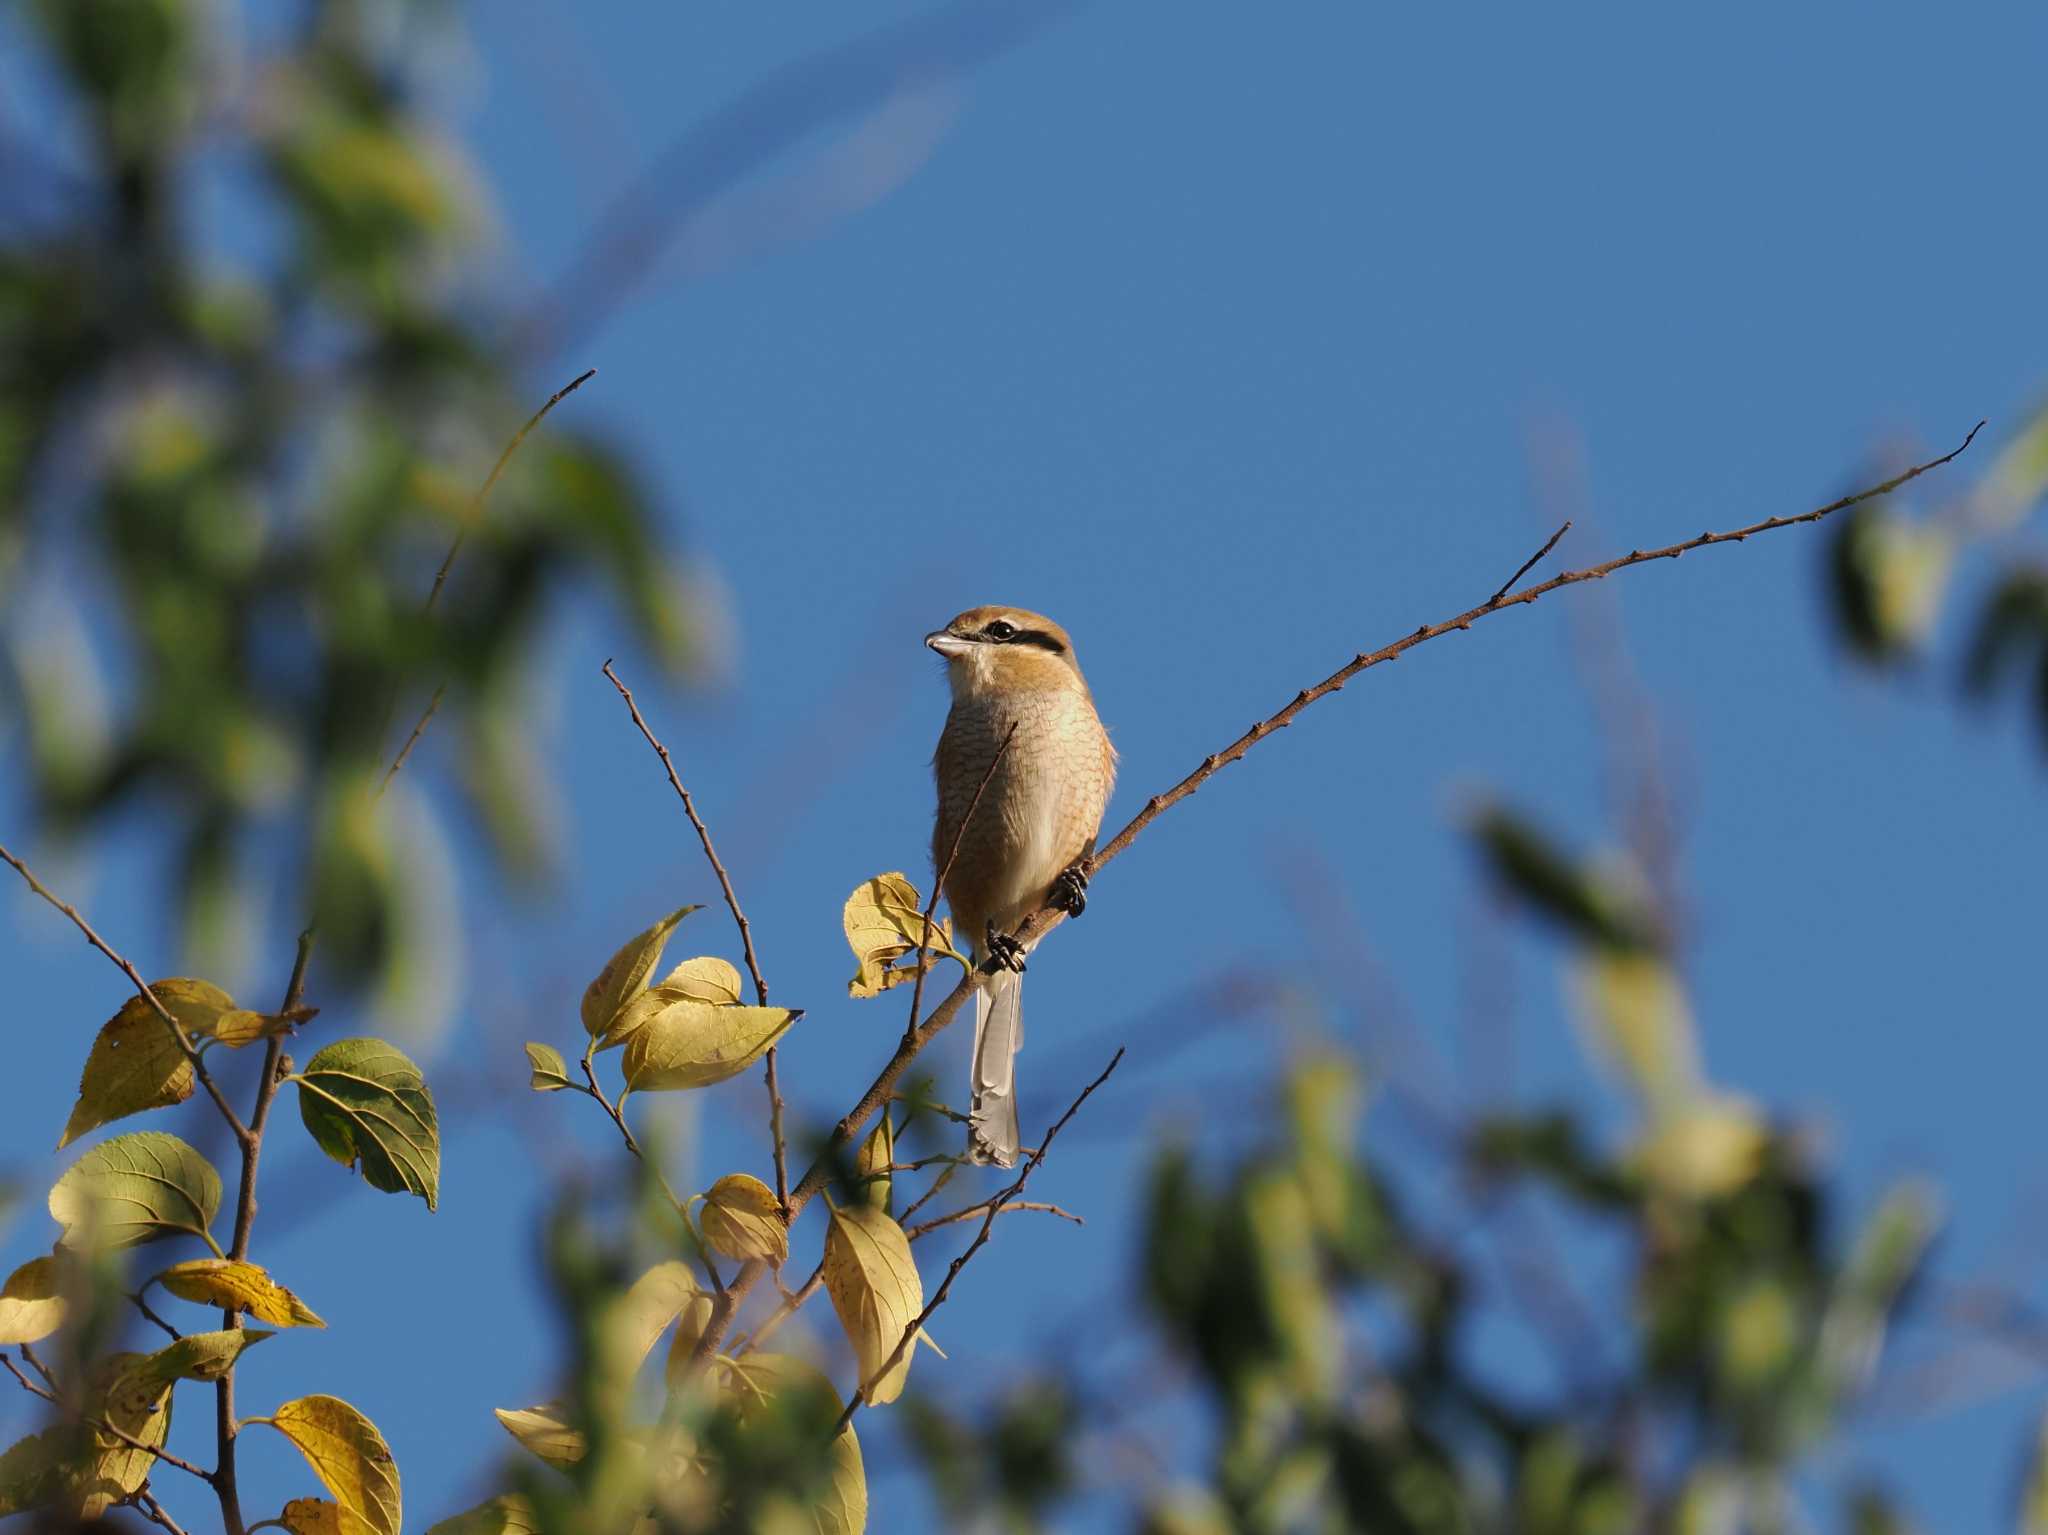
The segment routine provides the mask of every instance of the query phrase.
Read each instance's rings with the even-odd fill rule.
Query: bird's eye
[[[1000,642],[1013,638],[1017,631],[1014,626],[1005,621],[999,620],[987,625],[985,632],[990,639]]]

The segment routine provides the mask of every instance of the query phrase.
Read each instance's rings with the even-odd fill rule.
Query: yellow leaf
[[[686,989],[660,984],[645,989],[629,998],[598,1037],[598,1048],[601,1052],[624,1044],[649,1022],[672,1004],[693,1000]]]
[[[792,1010],[751,1006],[722,1006],[677,999],[666,1004],[628,1039],[621,1070],[629,1089],[638,1091],[694,1089],[724,1081],[756,1062],[802,1013]]]
[[[1575,977],[1579,1014],[1592,1026],[1599,1049],[1616,1063],[1632,1087],[1653,1112],[1688,1099],[1700,1089],[1701,1073],[1693,1022],[1682,988],[1666,962],[1653,955],[1637,951],[1597,950],[1580,967]]]
[[[225,1046],[238,1049],[272,1036],[287,1033],[294,1027],[295,1021],[292,1017],[262,1013],[246,1009],[235,1009],[221,1014],[212,1031],[213,1037]]]
[[[643,1362],[663,1332],[700,1292],[688,1266],[680,1261],[668,1261],[651,1268],[614,1302],[607,1324],[624,1372],[632,1372]]]
[[[1738,1097],[1704,1094],[1661,1120],[1636,1148],[1636,1156],[1647,1179],[1664,1192],[1684,1199],[1712,1199],[1732,1192],[1754,1177],[1759,1168],[1768,1135],[1753,1107]]]
[[[529,1042],[523,1047],[530,1066],[529,1087],[536,1092],[549,1092],[575,1086],[568,1075],[567,1063],[559,1051],[543,1043]]]
[[[679,909],[624,943],[587,987],[581,1003],[581,1017],[587,1033],[594,1037],[602,1034],[620,1007],[643,988],[659,961],[664,946],[679,921],[701,907],[693,905]]]
[[[823,1257],[824,1281],[845,1332],[857,1355],[860,1379],[870,1405],[890,1404],[901,1394],[914,1349],[905,1347],[885,1375],[881,1373],[924,1305],[922,1287],[909,1244],[900,1226],[887,1213],[866,1204],[831,1210]]]
[[[59,1149],[88,1132],[114,1120],[154,1108],[175,1105],[191,1097],[195,1075],[175,1035],[147,1000],[139,995],[128,999],[98,1033],[82,1072],[78,1097],[58,1145]],[[214,996],[227,1003],[226,994],[204,982],[173,978],[156,983],[151,989],[191,1035],[209,1033],[222,1012],[211,1005]]]
[[[722,958],[706,956],[684,961],[663,978],[662,985],[676,989],[691,999],[722,1005],[738,1004],[742,996],[742,982],[738,970]]]
[[[436,1523],[427,1530],[426,1535],[540,1535],[541,1526],[530,1503],[518,1494],[509,1494],[491,1499],[469,1510]]]
[[[144,1485],[156,1456],[81,1424],[66,1423],[15,1444],[0,1459],[0,1517],[32,1508],[54,1508],[82,1522],[93,1522]],[[84,1409],[153,1448],[164,1444],[170,1425],[169,1385],[148,1379],[143,1356],[121,1352],[95,1361],[86,1373],[80,1399]]]
[[[916,888],[901,872],[878,875],[854,889],[843,908],[843,928],[859,968],[847,987],[851,998],[869,998],[916,976],[917,965],[895,968],[896,962],[916,949],[925,930],[922,901]],[[934,953],[952,953],[950,923],[936,917],[931,920],[926,947]]]
[[[175,1296],[194,1303],[244,1311],[258,1320],[282,1327],[301,1326],[324,1327],[326,1323],[287,1288],[274,1282],[263,1268],[250,1262],[208,1258],[182,1262],[160,1273],[153,1281]]]
[[[372,1423],[351,1405],[332,1396],[313,1395],[285,1403],[270,1418],[249,1420],[268,1423],[297,1447],[338,1504],[343,1517],[342,1528],[351,1535],[397,1535],[401,1520],[400,1478],[385,1441]]]
[[[862,1143],[857,1158],[857,1170],[861,1180],[859,1192],[864,1202],[889,1213],[892,1206],[892,1177],[889,1172],[894,1162],[894,1130],[889,1114],[885,1111],[875,1128]]]
[[[680,1386],[688,1379],[690,1362],[713,1309],[713,1297],[700,1292],[688,1301],[679,1315],[665,1364],[665,1382],[671,1390]]]
[[[56,1331],[62,1324],[69,1305],[62,1292],[57,1258],[46,1256],[26,1262],[11,1275],[0,1290],[0,1344],[34,1343]]]
[[[564,1470],[582,1459],[588,1447],[584,1433],[565,1422],[566,1406],[560,1402],[549,1402],[522,1410],[495,1409],[495,1417],[523,1447],[548,1464]]]
[[[160,1381],[166,1385],[181,1379],[211,1382],[225,1377],[247,1349],[273,1336],[271,1331],[238,1328],[188,1334],[149,1356],[138,1369],[150,1379]]]
[[[757,1259],[779,1268],[788,1258],[788,1230],[773,1191],[759,1179],[747,1174],[731,1174],[720,1179],[707,1191],[700,1221],[705,1238],[717,1252],[743,1261]]]
[[[294,1535],[354,1535],[340,1506],[326,1499],[312,1498],[298,1498],[287,1503],[279,1515],[279,1521]]]

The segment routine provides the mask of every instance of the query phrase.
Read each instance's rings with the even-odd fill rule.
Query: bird
[[[1064,628],[1041,614],[1018,608],[982,605],[964,611],[924,639],[945,661],[953,702],[933,760],[937,794],[932,856],[959,937],[971,942],[977,986],[967,1154],[975,1163],[1012,1166],[1020,1145],[1014,1059],[1023,1042],[1021,995],[1025,952],[1009,931],[1048,903],[1078,917],[1085,904],[1087,877],[1078,864],[1093,853],[1118,761]]]

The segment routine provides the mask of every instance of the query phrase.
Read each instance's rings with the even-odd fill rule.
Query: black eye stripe
[[[1031,630],[1019,630],[1005,643],[1030,645],[1055,653],[1064,653],[1067,647],[1055,636],[1045,631]]]

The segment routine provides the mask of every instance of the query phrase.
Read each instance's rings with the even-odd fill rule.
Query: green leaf
[[[752,1006],[719,1006],[683,999],[669,1000],[627,1039],[622,1071],[628,1088],[635,1091],[684,1090],[712,1085],[730,1078],[756,1062],[803,1013],[799,1010]]]
[[[197,1259],[178,1264],[155,1276],[154,1282],[173,1295],[190,1302],[243,1311],[261,1321],[282,1327],[305,1326],[324,1328],[325,1323],[290,1290],[274,1281],[263,1268],[251,1262],[222,1259]]]
[[[857,1156],[858,1194],[862,1201],[887,1213],[891,1211],[893,1178],[888,1170],[894,1165],[895,1133],[890,1114],[885,1110],[875,1127],[863,1141]]]
[[[524,1498],[515,1493],[491,1499],[471,1509],[436,1523],[427,1530],[426,1535],[540,1535],[541,1527],[532,1505]]]
[[[61,1176],[49,1195],[49,1211],[64,1229],[63,1242],[74,1246],[88,1236],[115,1248],[186,1233],[211,1242],[210,1225],[223,1195],[220,1176],[199,1152],[177,1137],[159,1132],[137,1132],[110,1139],[86,1153]]]
[[[138,995],[128,999],[98,1033],[82,1073],[79,1096],[58,1145],[59,1149],[86,1133],[116,1119],[155,1108],[174,1105],[189,1099],[194,1087],[193,1069],[176,1037],[146,997]],[[169,978],[153,983],[151,991],[191,1037],[206,1037],[233,1007],[232,998],[209,982],[185,978]]]
[[[668,938],[682,919],[702,906],[691,905],[676,910],[622,945],[587,987],[581,1002],[581,1017],[587,1033],[594,1038],[603,1034],[617,1012],[645,986],[658,963]]]
[[[802,1420],[801,1409],[815,1403],[826,1423],[836,1414],[842,1402],[831,1382],[817,1367],[795,1356],[758,1352],[733,1363],[727,1371],[730,1398],[743,1427],[779,1401],[797,1410],[797,1422]],[[832,1440],[830,1480],[810,1509],[818,1535],[861,1535],[866,1525],[868,1500],[863,1460],[851,1423]]]
[[[34,1343],[56,1331],[62,1324],[69,1306],[62,1289],[58,1259],[47,1255],[24,1264],[11,1275],[0,1290],[0,1344]]]
[[[333,1396],[313,1395],[285,1403],[268,1419],[251,1419],[273,1427],[297,1447],[345,1515],[353,1516],[373,1535],[398,1535],[401,1521],[400,1479],[388,1447],[374,1425],[351,1405]]]
[[[1970,693],[1982,695],[1997,685],[2016,659],[2035,656],[2048,650],[2048,569],[2022,568],[2008,573],[1983,607],[1966,650],[1964,665],[1964,686]]]
[[[1473,822],[1472,833],[1503,885],[1582,939],[1616,948],[1657,949],[1664,945],[1655,917],[1635,882],[1620,872],[1579,866],[1529,821],[1497,805],[1486,809]]]
[[[706,1241],[719,1253],[742,1261],[761,1260],[778,1269],[788,1258],[788,1229],[773,1191],[759,1179],[745,1173],[723,1176],[707,1191],[700,1221]]]
[[[844,932],[859,968],[848,984],[849,996],[858,999],[871,997],[914,978],[918,965],[897,966],[897,962],[914,951],[926,933],[922,900],[916,887],[899,871],[873,877],[856,888],[845,902],[842,919]],[[925,943],[927,951],[965,961],[951,949],[951,926],[946,920],[933,917]]]
[[[440,1149],[434,1100],[417,1067],[393,1045],[370,1037],[337,1041],[318,1052],[298,1075],[302,1120],[324,1151],[346,1167],[360,1163],[365,1181],[378,1190],[419,1195],[432,1210],[437,1204]]]
[[[176,1380],[216,1381],[225,1376],[247,1349],[273,1336],[270,1331],[236,1328],[188,1334],[148,1357],[140,1368],[150,1377],[167,1385]]]
[[[1953,560],[1953,540],[1941,528],[1906,518],[1887,500],[1858,505],[1836,524],[1830,552],[1832,584],[1837,621],[1854,651],[1864,660],[1877,664],[1895,661],[1919,649],[1933,627]]]
[[[0,1457],[0,1517],[34,1508],[56,1508],[85,1523],[95,1520],[142,1485],[156,1461],[153,1455],[82,1424],[66,1423],[19,1442]],[[162,1446],[170,1428],[170,1385],[149,1378],[144,1356],[122,1353],[96,1360],[87,1373],[80,1398],[87,1411],[150,1446]]]
[[[559,1051],[543,1043],[529,1042],[523,1047],[530,1066],[530,1088],[536,1092],[552,1092],[575,1086],[569,1077],[567,1063]]]

